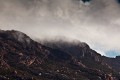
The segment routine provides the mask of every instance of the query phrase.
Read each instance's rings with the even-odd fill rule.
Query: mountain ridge
[[[64,43],[61,41],[57,43],[53,42],[54,43],[48,42],[44,43],[44,44],[36,42],[30,38],[30,37],[23,33],[18,31],[13,30],[9,30],[7,31],[1,30],[0,33],[0,71],[0,79],[10,80],[14,79],[25,80],[118,80],[120,79],[119,72],[119,56],[113,59],[102,56],[98,53],[90,48],[86,43],[79,43],[64,42]],[[111,62],[115,62],[113,63],[111,65]]]

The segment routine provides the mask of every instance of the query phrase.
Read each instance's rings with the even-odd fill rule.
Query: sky
[[[119,0],[87,0],[90,2],[84,2],[81,0],[0,0],[0,29],[5,30],[10,30],[12,29],[21,31],[27,34],[34,39],[45,40],[43,39],[54,40],[61,38],[63,38],[71,40],[78,40],[82,42],[86,42],[90,47],[98,52],[103,55],[111,57],[115,57],[116,55],[120,55],[120,42],[119,44],[120,36],[120,5]]]

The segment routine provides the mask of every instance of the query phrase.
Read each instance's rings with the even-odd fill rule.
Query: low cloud
[[[37,38],[42,39],[40,40],[47,39],[54,39],[62,36],[70,39],[76,39],[87,43],[94,49],[102,53],[104,56],[106,51],[113,50],[120,51],[120,47],[119,43],[120,37],[120,15],[119,17],[120,9],[120,4],[116,2],[118,1],[116,0],[92,0],[88,3],[89,2],[85,3],[80,0],[0,0],[0,28],[3,29],[12,29],[19,30],[26,33],[34,39]]]

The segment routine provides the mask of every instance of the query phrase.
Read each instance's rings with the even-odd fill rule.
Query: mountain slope
[[[44,42],[43,44],[52,48],[57,49],[58,49],[69,54],[74,57],[75,57],[75,59],[83,64],[88,67],[94,69],[96,69],[103,72],[107,74],[109,74],[113,73],[113,75],[115,75],[119,77],[120,77],[120,67],[119,69],[120,63],[119,61],[120,59],[118,55],[116,58],[110,58],[103,56],[102,56],[98,53],[90,48],[86,43],[78,42],[80,41],[74,42],[68,42],[60,40],[61,41],[51,42]]]
[[[82,42],[76,43],[63,42],[63,41],[51,43],[52,42],[45,42],[45,44],[41,44],[32,40],[32,39],[25,34],[21,32],[12,30],[13,31],[6,31],[0,30],[0,79],[3,80],[12,80],[16,79],[21,80],[117,80],[120,78],[118,73],[116,72],[118,71],[113,70],[111,66],[108,64],[109,60],[108,58],[104,58],[99,54],[93,50],[85,43],[80,43]]]

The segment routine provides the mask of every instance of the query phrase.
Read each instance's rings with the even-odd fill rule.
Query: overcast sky
[[[6,30],[11,29],[18,30],[24,32],[30,36],[34,39],[36,38],[41,39],[53,39],[65,37],[73,40],[76,39],[89,44],[91,48],[92,48],[99,52],[103,55],[112,56],[120,55],[120,42],[119,44],[120,36],[120,4],[116,1],[118,0],[92,0],[89,2],[84,3],[80,0],[0,0],[0,29],[4,29]]]

